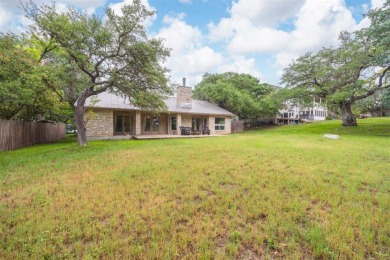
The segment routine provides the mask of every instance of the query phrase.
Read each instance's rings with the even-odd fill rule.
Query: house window
[[[225,130],[225,118],[215,118],[215,130]]]
[[[131,133],[132,131],[132,116],[127,115],[123,114],[116,114],[114,118],[114,133],[117,134]]]
[[[176,116],[172,116],[171,118],[170,116],[170,122],[171,122],[170,126],[171,130],[176,131],[177,129],[177,118]]]

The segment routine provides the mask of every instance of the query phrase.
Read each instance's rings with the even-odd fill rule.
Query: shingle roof
[[[206,101],[196,100],[192,99],[192,105],[191,107],[183,105],[184,106],[177,106],[177,101],[175,97],[170,97],[165,100],[165,103],[168,109],[167,110],[172,113],[200,114],[207,115],[216,115],[235,116],[230,112],[221,108],[216,105]],[[116,109],[136,110],[141,111],[142,109],[131,104],[127,99],[108,92],[104,92],[99,94],[95,97],[91,99],[91,97],[86,99],[85,107],[107,108]],[[98,101],[94,104],[92,104],[94,99]]]

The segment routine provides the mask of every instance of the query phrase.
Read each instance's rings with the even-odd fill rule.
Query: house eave
[[[174,114],[186,114],[208,116],[221,116],[232,117],[236,116],[234,114],[224,113],[207,113],[188,111],[173,110],[170,110],[166,111],[160,111],[161,113]],[[111,107],[107,107],[89,106],[85,106],[86,109],[94,109],[109,110],[128,111],[132,111],[149,112],[153,112],[153,110],[140,109],[136,108],[131,108]]]

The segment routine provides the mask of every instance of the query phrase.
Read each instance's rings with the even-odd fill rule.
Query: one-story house
[[[231,119],[234,115],[228,111],[217,106],[217,105],[204,101],[192,99],[192,87],[185,87],[185,81],[183,78],[183,86],[177,87],[177,97],[169,97],[165,101],[168,110],[157,115],[147,110],[143,110],[131,104],[128,99],[116,95],[108,92],[104,92],[92,98],[88,98],[85,105],[87,113],[85,118],[87,131],[87,137],[107,137],[117,135],[146,135],[157,134],[181,135],[180,126],[190,128],[192,133],[198,133],[206,127],[210,130],[210,135],[221,134],[231,134]],[[93,111],[93,113],[88,113],[88,111]]]

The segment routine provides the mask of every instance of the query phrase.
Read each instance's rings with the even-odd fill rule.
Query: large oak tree
[[[294,97],[315,96],[325,98],[329,105],[337,105],[340,109],[342,113],[342,126],[357,126],[356,116],[352,113],[352,106],[356,101],[364,99],[371,96],[377,92],[386,89],[390,87],[390,59],[389,38],[388,33],[390,30],[389,0],[381,8],[370,11],[368,15],[371,21],[371,26],[366,29],[358,31],[352,34],[345,32],[340,33],[340,46],[336,48],[324,48],[316,53],[308,53],[300,57],[296,60],[287,68],[286,68],[282,77],[282,81],[290,90],[290,97]]]
[[[70,6],[66,12],[61,13],[56,10],[55,4],[38,6],[32,2],[24,6],[27,15],[33,22],[31,29],[36,36],[47,42],[54,41],[65,54],[61,58],[66,58],[71,64],[70,69],[77,68],[87,79],[84,86],[76,88],[77,100],[74,105],[74,119],[78,134],[78,145],[86,145],[87,143],[84,119],[85,110],[84,106],[87,98],[106,91],[111,91],[127,97],[134,105],[159,111],[165,107],[163,100],[165,96],[171,94],[171,89],[167,83],[167,69],[160,64],[169,56],[169,50],[164,47],[161,39],[150,39],[147,35],[143,23],[148,17],[153,16],[154,12],[146,9],[138,0],[134,0],[131,5],[124,5],[121,10],[122,14],[117,14],[110,8],[106,9],[104,16],[90,15]],[[56,87],[54,83],[47,80],[48,86]]]

